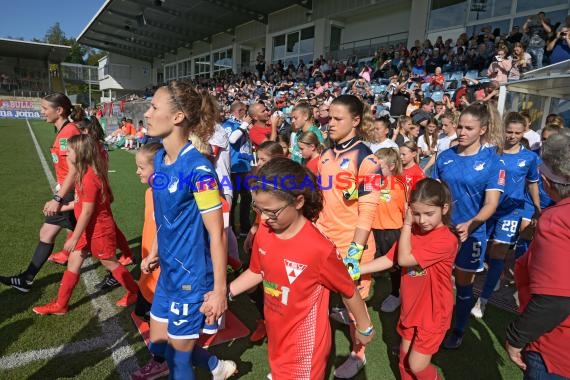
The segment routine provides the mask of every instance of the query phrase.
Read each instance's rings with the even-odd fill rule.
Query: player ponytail
[[[66,120],[70,116],[72,112],[73,106],[69,98],[65,94],[61,93],[54,93],[44,97],[43,100],[46,100],[51,105],[55,108],[61,107],[62,111],[62,115]]]
[[[257,176],[258,180],[252,188],[254,193],[267,192],[285,201],[292,203],[299,199],[299,195],[303,197],[304,203],[301,211],[304,217],[311,221],[316,221],[323,208],[323,195],[318,183],[315,175],[298,163],[283,157],[278,157],[270,160],[261,168]]]
[[[207,142],[213,134],[219,115],[217,101],[205,90],[197,90],[191,83],[182,81],[172,81],[166,86],[164,86],[170,95],[170,102],[173,111],[179,110],[183,112],[185,116],[186,122],[184,126],[189,128],[201,141]]]

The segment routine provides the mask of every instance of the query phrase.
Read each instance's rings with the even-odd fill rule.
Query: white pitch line
[[[91,299],[92,306],[97,311],[99,323],[103,334],[101,338],[112,351],[111,355],[115,364],[116,369],[122,379],[130,379],[130,374],[138,368],[138,363],[135,356],[135,352],[125,340],[126,334],[119,324],[118,309],[112,305],[108,298],[104,295],[98,295],[95,286],[100,280],[94,269],[81,274],[84,283],[88,294]],[[51,187],[55,188],[55,180],[48,166],[34,133],[28,120],[26,119],[27,125],[47,179]],[[57,348],[47,349],[53,351],[54,356],[62,354]],[[84,261],[84,266],[88,266],[92,264],[91,257]],[[46,360],[47,356],[34,356],[37,360],[41,359]],[[74,353],[66,350],[65,354],[69,354]],[[100,348],[96,346],[92,349]]]

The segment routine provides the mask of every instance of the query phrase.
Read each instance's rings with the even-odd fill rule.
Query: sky
[[[78,37],[96,13],[105,2],[105,0],[12,0],[10,1],[1,1],[0,6],[0,38],[22,38],[29,41],[34,38],[43,39],[47,30],[58,21],[67,38]]]

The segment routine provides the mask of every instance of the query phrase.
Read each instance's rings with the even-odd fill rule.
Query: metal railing
[[[340,44],[338,48],[332,50],[330,46],[325,47],[326,56],[338,60],[343,60],[355,56],[359,58],[372,57],[381,48],[387,48],[402,43],[406,44],[408,39],[408,32],[402,32],[400,33],[395,33],[371,38],[352,41]]]
[[[97,68],[96,66],[83,65],[63,62],[65,63],[61,63],[60,68],[62,76],[65,81],[78,81],[95,85],[99,83]]]

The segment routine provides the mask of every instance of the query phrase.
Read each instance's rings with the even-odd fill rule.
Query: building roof
[[[514,92],[530,94],[553,97],[562,99],[566,99],[570,98],[570,59],[568,60],[524,73],[522,80],[507,83],[507,89]]]
[[[70,50],[69,46],[49,44],[44,43],[16,40],[0,38],[0,56],[15,57],[44,60],[54,63],[62,62],[67,56]]]
[[[80,43],[107,51],[149,61],[157,57],[163,57],[166,52],[174,52],[181,47],[190,47],[193,41],[206,41],[213,35],[220,33],[233,33],[236,26],[252,21],[267,23],[269,14],[296,4],[306,7],[312,7],[312,0],[190,0],[107,0],[76,40]]]

